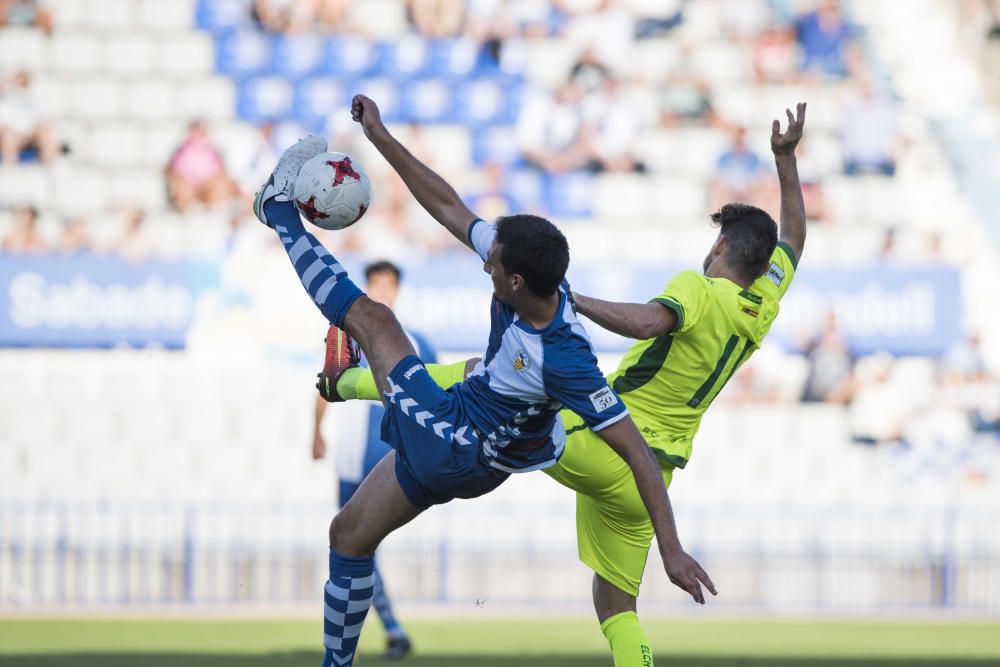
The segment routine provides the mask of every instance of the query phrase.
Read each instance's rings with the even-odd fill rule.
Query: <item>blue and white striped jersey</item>
[[[507,472],[526,472],[551,466],[560,457],[565,444],[565,431],[556,413],[565,406],[580,416],[592,430],[598,431],[626,417],[628,411],[600,371],[588,336],[575,313],[566,281],[559,289],[560,304],[556,317],[544,328],[536,329],[520,319],[513,309],[493,298],[491,305],[491,330],[488,347],[481,361],[467,380],[452,389],[462,406],[465,415],[479,433],[482,453],[491,466]],[[476,219],[469,227],[469,236],[474,248],[485,261],[496,235],[495,226]]]

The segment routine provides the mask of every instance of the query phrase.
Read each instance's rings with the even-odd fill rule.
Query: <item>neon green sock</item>
[[[345,400],[369,400],[376,401],[381,399],[372,373],[369,369],[357,367],[346,370],[337,381],[336,389],[338,394]]]
[[[338,380],[336,385],[337,393],[346,400],[381,400],[372,372],[368,369],[362,368],[351,368],[344,372]],[[426,369],[434,381],[443,388],[448,388],[464,379],[466,362],[461,361],[451,364],[427,364]]]
[[[652,650],[647,637],[641,627],[636,612],[624,612],[606,619],[601,625],[601,629],[611,646],[615,667],[652,667],[654,663]]]

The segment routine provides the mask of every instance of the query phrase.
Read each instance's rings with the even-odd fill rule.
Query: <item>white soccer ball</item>
[[[357,222],[370,207],[371,187],[369,179],[359,162],[342,153],[328,152],[313,157],[302,166],[294,185],[294,201],[302,216],[319,227],[329,230],[341,230]]]

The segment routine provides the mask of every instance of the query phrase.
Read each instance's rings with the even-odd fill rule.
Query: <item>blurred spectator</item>
[[[518,122],[517,131],[518,143],[526,160],[536,166],[548,172],[557,173],[583,168],[588,163],[587,142],[580,105],[582,98],[581,91],[571,82],[566,82],[556,90],[554,95],[544,94],[534,96],[522,109]]]
[[[145,212],[138,208],[132,208],[123,211],[124,224],[122,233],[113,245],[112,250],[126,260],[135,263],[141,262],[150,254],[151,244],[145,230]]]
[[[91,246],[87,231],[87,219],[80,217],[75,217],[65,221],[63,228],[61,237],[58,243],[58,251],[63,254],[68,255],[73,255],[89,251]]]
[[[898,258],[898,252],[897,233],[896,229],[891,227],[885,229],[880,247],[876,256],[876,261],[880,263],[888,263],[895,262]]]
[[[879,354],[863,359],[858,365],[856,385],[849,409],[849,420],[852,437],[855,442],[872,446],[900,442],[909,411],[906,398],[900,387],[894,386],[889,382],[893,360],[889,354]]]
[[[54,161],[57,156],[59,148],[49,125],[43,121],[41,110],[31,87],[31,74],[23,69],[7,79],[0,79],[0,163],[16,163],[24,149],[33,148],[37,151],[42,162],[48,164]]]
[[[796,36],[802,52],[802,61],[801,68],[804,72],[840,78],[846,77],[849,73],[856,55],[852,52],[854,32],[843,20],[839,0],[824,0],[818,9],[802,16],[796,21]]]
[[[585,94],[590,94],[601,90],[611,76],[610,71],[607,66],[598,60],[593,49],[587,48],[580,56],[571,69],[569,77],[571,82],[581,91]]]
[[[972,333],[950,347],[942,358],[940,364],[941,375],[948,381],[956,383],[961,382],[975,382],[987,378],[989,375],[987,366],[981,350],[981,341],[978,333]]]
[[[753,68],[755,80],[758,84],[777,83],[786,83],[794,80],[797,74],[797,54],[794,30],[786,26],[778,24],[772,24],[753,39]]]
[[[871,80],[863,79],[860,86],[860,96],[845,107],[843,131],[844,173],[848,175],[856,175],[864,173],[877,173],[891,176],[895,173],[899,139],[896,107],[884,99],[876,96]]]
[[[686,71],[676,71],[663,87],[660,95],[661,125],[669,127],[685,122],[703,123],[715,126],[717,122],[711,99],[711,89],[707,82],[698,76]]]
[[[822,180],[822,171],[810,149],[810,142],[804,138],[797,148],[797,157],[800,181],[806,214],[808,220],[822,222],[828,221],[829,213],[826,196]],[[780,208],[780,196],[776,205]]]
[[[647,12],[640,14],[635,33],[636,39],[645,39],[665,36],[683,22],[682,0],[658,0],[646,4],[648,8]],[[655,8],[655,14],[651,13]]]
[[[12,26],[25,27],[35,27],[50,33],[53,25],[51,13],[36,0],[0,0],[0,27]]]
[[[586,113],[590,154],[589,168],[594,171],[637,172],[645,172],[645,167],[635,155],[634,150],[642,131],[642,120],[639,108],[627,96],[622,85],[616,78],[605,79],[602,90],[588,99]]]
[[[14,220],[10,230],[3,240],[1,248],[5,253],[18,254],[25,254],[43,252],[47,249],[47,244],[37,231],[38,210],[33,207],[28,206],[17,209],[14,214]]]
[[[716,210],[725,203],[733,201],[756,203],[763,197],[767,187],[768,174],[760,157],[746,145],[746,130],[741,127],[732,131],[732,142],[729,148],[720,155],[717,161],[716,170],[709,185],[709,208]]]
[[[411,24],[418,33],[429,38],[452,37],[459,34],[463,26],[465,13],[463,0],[406,0],[407,16]]]
[[[281,152],[276,142],[275,124],[271,122],[264,122],[257,127],[257,131],[249,140],[236,145],[228,146],[227,159],[231,171],[241,191],[246,192],[253,192],[259,185],[265,181],[279,158]]]
[[[851,385],[853,366],[853,359],[838,326],[836,315],[831,311],[827,317],[823,331],[804,347],[809,368],[802,397],[802,402],[821,402],[846,403],[851,394]]]
[[[595,7],[590,11],[582,11],[571,16],[567,22],[564,31],[566,39],[578,49],[592,49],[595,60],[617,72],[626,71],[630,62],[636,28],[634,16],[619,3],[612,0],[598,0]]]
[[[308,31],[317,25],[326,30],[333,30],[341,26],[350,8],[352,0],[255,0],[252,12],[252,16],[265,31],[276,33],[294,33]]]
[[[204,126],[200,121],[195,121],[189,127],[188,133],[169,161],[166,170],[168,192],[171,203],[177,210],[183,213],[188,211],[196,204],[215,205],[237,194],[235,183],[226,172],[222,156],[210,139]]]

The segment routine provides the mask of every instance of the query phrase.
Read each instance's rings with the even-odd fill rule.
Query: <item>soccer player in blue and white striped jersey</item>
[[[384,127],[375,103],[358,95],[351,106],[354,118],[425,209],[450,232],[480,255],[494,285],[489,343],[482,362],[469,379],[442,390],[431,377],[390,309],[371,300],[352,282],[336,259],[305,229],[291,200],[292,185],[302,163],[326,149],[325,141],[311,136],[287,150],[253,204],[257,217],[277,232],[309,296],[332,324],[359,342],[387,405],[381,435],[396,450],[382,459],[330,526],[330,577],[325,588],[324,665],[352,666],[361,628],[373,598],[373,552],[384,537],[433,505],[486,494],[504,482],[510,473],[538,470],[556,463],[566,441],[557,413],[564,406],[573,410],[628,463],[653,523],[669,579],[703,603],[701,584],[712,586],[705,572],[680,546],[659,464],[599,368],[588,338],[575,316],[565,273],[570,258],[565,237],[548,221],[532,215],[515,215],[488,224],[473,214],[448,184],[409,153]],[[325,377],[320,383],[338,387],[338,377]]]

